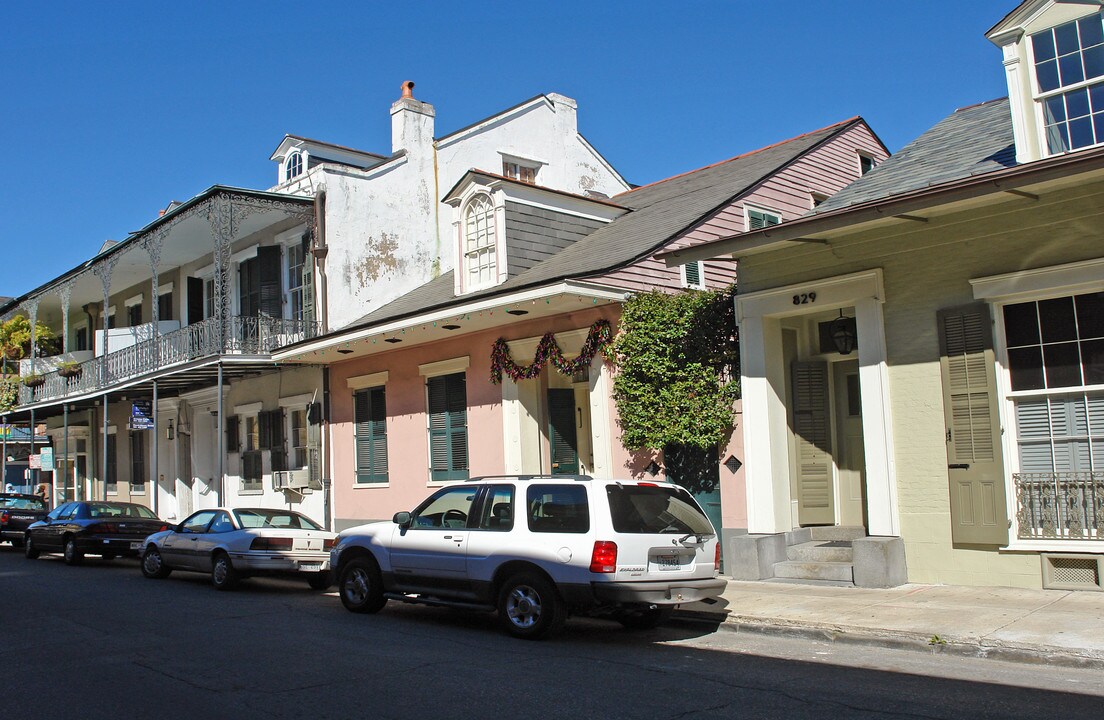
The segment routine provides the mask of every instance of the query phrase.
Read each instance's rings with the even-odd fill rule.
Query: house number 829
[[[793,304],[798,305],[809,304],[815,302],[817,296],[816,292],[810,292],[808,293],[803,293],[793,296]]]

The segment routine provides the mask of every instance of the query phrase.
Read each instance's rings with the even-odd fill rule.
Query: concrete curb
[[[831,625],[782,619],[680,610],[674,614],[674,619],[697,623],[708,623],[726,631],[741,632],[835,642],[876,647],[997,660],[1018,663],[1104,670],[1104,657],[1053,646],[1025,644],[1020,645],[978,638],[940,637],[941,642],[932,643],[936,635],[924,635],[911,632],[850,626]]]

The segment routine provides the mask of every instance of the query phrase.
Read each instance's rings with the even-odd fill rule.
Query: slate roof
[[[1015,166],[1015,151],[1009,103],[1006,97],[958,110],[934,126],[911,143],[854,182],[819,205],[810,215],[817,215],[859,204],[880,200],[944,183]]]
[[[453,294],[454,280],[451,272],[439,277],[346,326],[337,332],[392,320],[440,307],[503,294],[567,279],[594,277],[628,265],[654,252],[680,233],[822,143],[864,121],[856,117],[828,127],[702,168],[634,189],[613,197],[611,202],[630,209],[628,213],[574,243],[547,260],[497,286],[457,297]]]

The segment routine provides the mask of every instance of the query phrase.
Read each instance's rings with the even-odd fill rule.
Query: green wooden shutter
[[[937,315],[947,448],[952,539],[954,543],[1003,545],[1008,543],[1008,517],[1002,456],[999,450],[1000,430],[996,404],[997,397],[991,323],[988,306],[979,303],[939,311]]]
[[[226,416],[225,429],[226,452],[231,453],[239,452],[240,447],[239,436],[239,417],[236,415]]]
[[[579,470],[579,462],[577,446],[576,416],[574,390],[550,388],[548,392],[549,430],[551,474],[577,474]]]
[[[287,456],[285,446],[285,421],[283,409],[276,409],[262,415],[268,415],[268,423],[269,436],[268,440],[271,459],[271,470],[276,471],[287,470]]]
[[[388,482],[388,468],[386,426],[386,407],[385,388],[377,387],[356,392],[354,396],[354,421],[355,437],[356,483]]]
[[[430,476],[432,480],[463,480],[468,478],[468,443],[466,419],[466,377],[463,373],[428,378],[427,382],[430,452]]]
[[[281,275],[282,277],[281,258],[282,248],[278,246],[266,246],[258,248],[257,260],[258,264],[259,302],[259,314],[275,318],[282,317],[282,303],[283,297]]]
[[[750,209],[748,209],[748,230],[755,230],[779,224],[781,219],[777,214]]]
[[[828,363],[821,361],[793,362],[791,370],[792,378],[794,427],[797,455],[798,520],[801,525],[834,524],[835,520],[830,405],[828,378]]]
[[[307,416],[308,425],[307,436],[308,447],[307,452],[309,479],[316,488],[321,488],[322,478],[321,451],[321,436],[322,408],[321,403],[313,403],[308,405]]]
[[[685,269],[686,285],[689,287],[702,287],[702,264],[698,261],[694,261],[686,264]]]

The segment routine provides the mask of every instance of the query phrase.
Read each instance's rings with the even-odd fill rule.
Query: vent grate
[[[1043,587],[1050,589],[1073,589],[1104,590],[1104,586],[1101,582],[1101,556],[1089,555],[1043,555]]]

